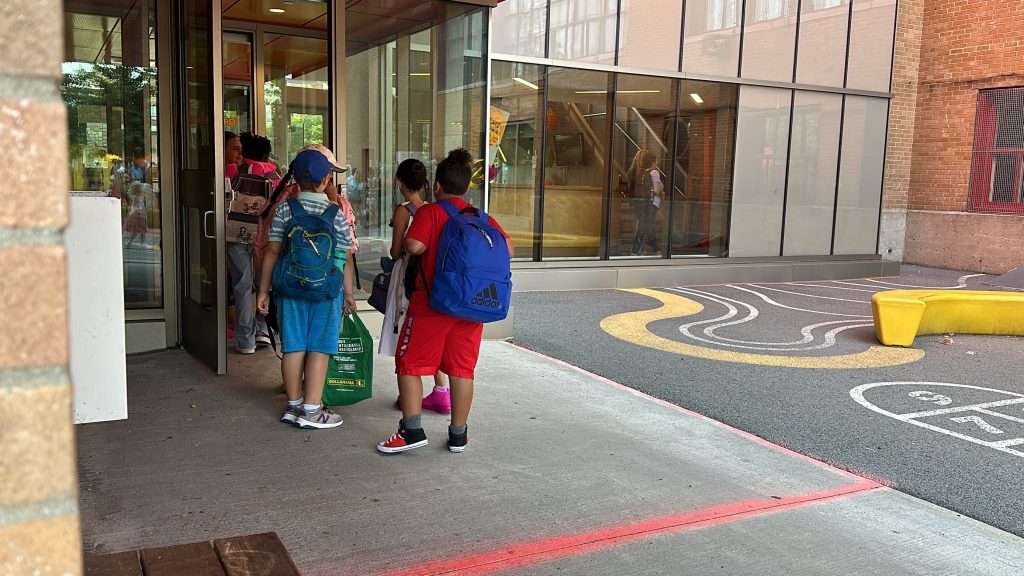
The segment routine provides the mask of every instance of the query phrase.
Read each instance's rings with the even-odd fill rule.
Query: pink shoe
[[[440,391],[433,389],[429,395],[422,400],[422,409],[429,410],[443,414],[447,414],[451,412],[451,407],[450,390]]]
[[[227,329],[227,338],[230,339],[234,339],[235,337],[234,329],[233,325],[228,324]]]

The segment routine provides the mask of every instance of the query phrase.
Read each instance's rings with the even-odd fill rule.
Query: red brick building
[[[898,258],[900,230],[905,221],[903,262],[999,274],[1024,264],[1024,85],[1024,2],[1017,0],[901,0],[894,72],[894,100],[890,120],[882,251]]]

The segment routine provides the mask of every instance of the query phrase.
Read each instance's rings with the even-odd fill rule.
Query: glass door
[[[219,373],[226,373],[226,300],[224,226],[224,154],[223,119],[221,0],[178,0],[177,11],[179,62],[177,100],[180,122],[180,133],[177,165],[181,216],[181,252],[183,268],[182,311],[182,343],[187,350]]]

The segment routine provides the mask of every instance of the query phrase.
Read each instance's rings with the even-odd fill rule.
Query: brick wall
[[[0,164],[0,181],[6,182],[0,203],[0,318],[8,319],[0,345],[0,568],[0,575],[13,576],[44,574],[82,574],[77,504],[77,490],[68,359],[67,279],[62,234],[68,218],[67,145],[66,118],[58,86],[62,56],[62,3],[58,0],[5,0],[0,7],[0,145],[6,160]],[[31,166],[47,166],[50,170],[26,170]]]
[[[1024,26],[1024,2],[1013,0],[928,0],[925,7],[920,69],[920,82],[910,187],[909,208],[922,210],[967,211],[978,90],[1024,85],[1024,41],[1019,32]]]
[[[978,90],[1024,85],[1024,41],[1019,32],[1024,26],[1024,2],[1017,0],[924,0],[918,89],[906,206],[912,210],[943,212],[967,212]],[[1008,237],[993,238],[990,248],[968,242],[971,235],[951,230],[946,231],[946,251],[937,251],[924,246],[910,246],[911,242],[923,242],[936,236],[938,223],[951,223],[950,218],[918,215],[907,223],[907,262],[953,268],[973,263],[970,269],[999,272],[1022,263],[997,253]],[[997,221],[980,217],[955,221],[978,237],[1009,231],[1016,227],[1003,222],[994,230],[983,229]],[[928,226],[929,230],[915,230],[913,225]]]
[[[908,202],[918,94],[918,84],[922,38],[923,16],[925,0],[900,0],[898,7],[892,87],[895,96],[891,102],[887,148],[886,171],[883,189],[883,209],[905,209]]]

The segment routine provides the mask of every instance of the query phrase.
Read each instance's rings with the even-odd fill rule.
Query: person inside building
[[[267,328],[265,316],[254,309],[253,300],[254,273],[251,243],[227,241],[227,257],[231,281],[230,286],[235,306],[234,325],[235,347],[240,354],[253,354],[258,346],[265,346],[271,343]],[[241,151],[241,161],[237,163],[228,163],[225,169],[225,176],[232,181],[233,188],[240,172],[244,171],[250,175],[265,177],[270,183],[270,190],[277,186],[280,179],[273,164],[263,161],[270,155],[271,145],[269,139],[246,131],[236,138]],[[234,145],[229,143],[226,149]]]

